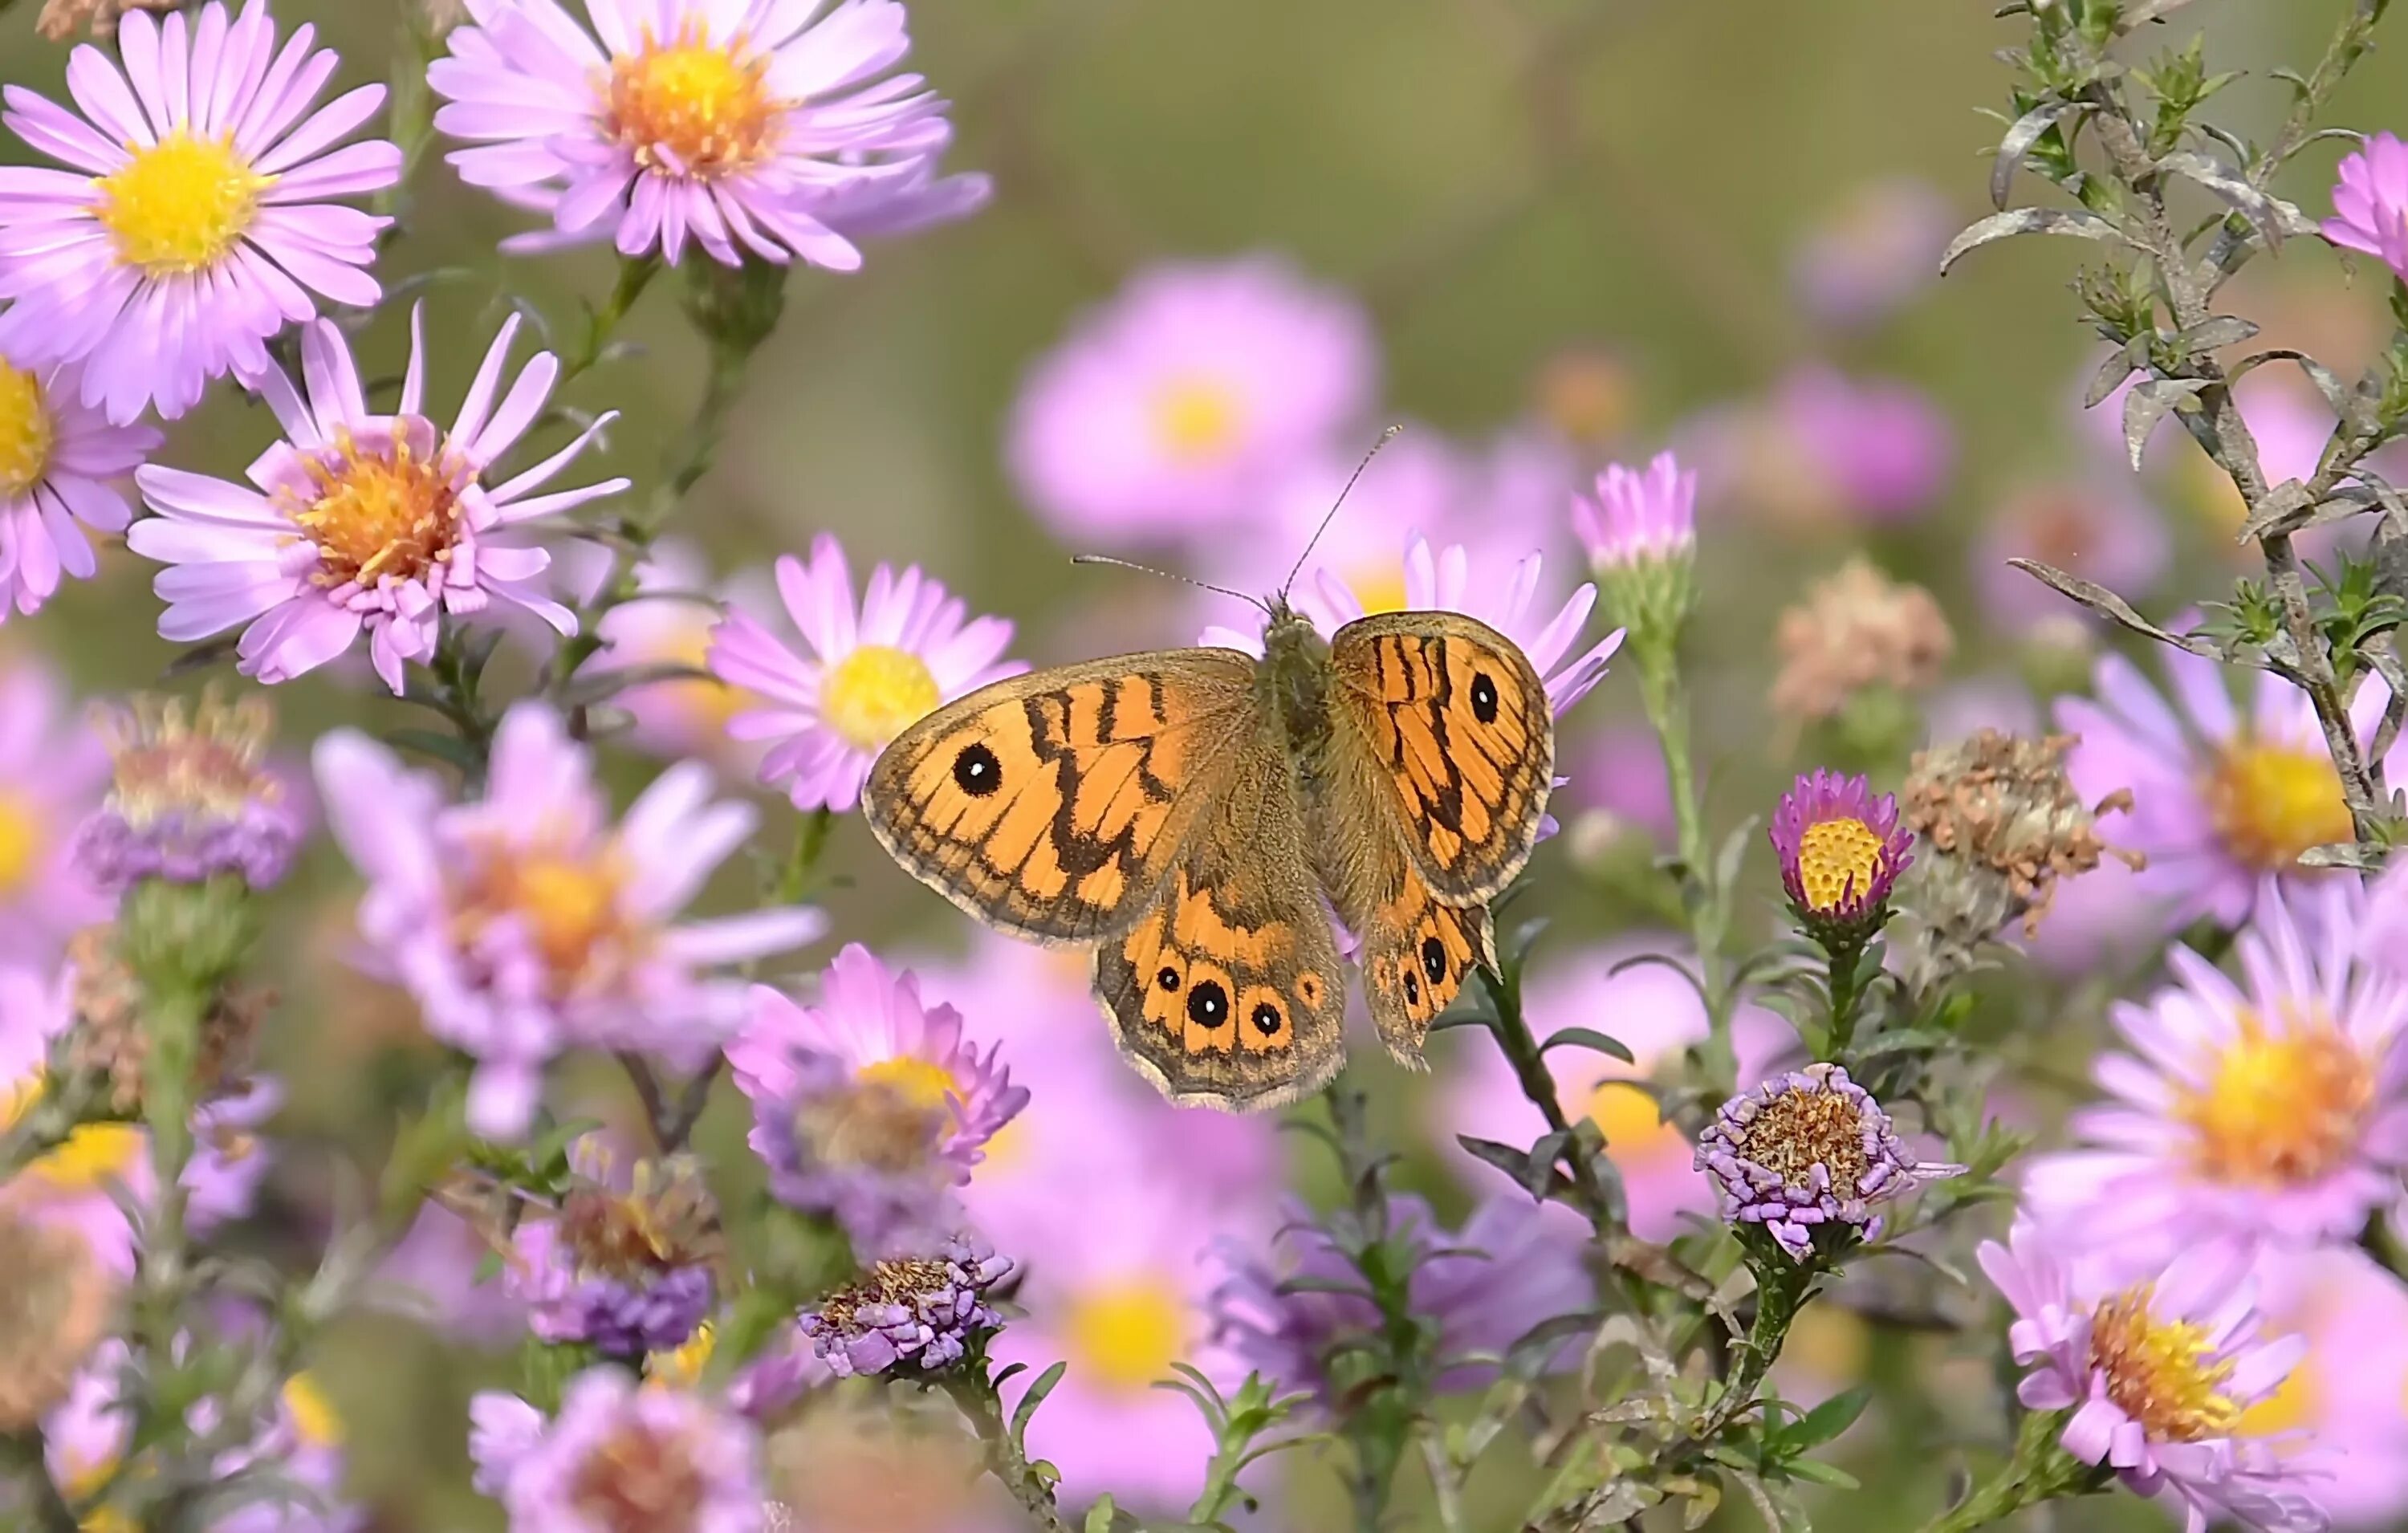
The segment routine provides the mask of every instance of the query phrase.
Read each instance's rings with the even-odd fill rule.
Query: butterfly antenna
[[[1072,556],[1071,563],[1075,565],[1113,566],[1151,575],[1239,599],[1268,612],[1268,607],[1259,597],[1184,576],[1106,555],[1095,554],[1081,554]]]
[[[1359,480],[1382,449],[1404,430],[1402,424],[1391,424],[1384,429],[1379,438],[1364,455],[1297,559],[1281,589],[1283,598],[1292,587],[1304,564]]]

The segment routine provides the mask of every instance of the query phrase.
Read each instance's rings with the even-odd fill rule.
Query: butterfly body
[[[899,864],[974,916],[1015,936],[1095,949],[1095,987],[1125,1056],[1174,1101],[1235,1109],[1271,1107],[1319,1088],[1341,1065],[1345,981],[1328,910],[1356,936],[1369,1010],[1390,1053],[1416,1067],[1428,1024],[1490,953],[1486,904],[1526,862],[1552,783],[1553,726],[1541,681],[1511,639],[1457,613],[1411,612],[1359,619],[1328,639],[1275,597],[1259,659],[1232,649],[1192,649],[1124,656],[1010,678],[949,704],[897,736],[873,767],[863,799],[871,828]]]

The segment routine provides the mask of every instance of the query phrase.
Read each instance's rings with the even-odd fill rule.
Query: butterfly
[[[898,735],[874,763],[862,797],[870,829],[900,866],[984,924],[1041,943],[1093,948],[1093,983],[1123,1055],[1173,1102],[1240,1110],[1274,1108],[1319,1089],[1341,1067],[1346,983],[1327,910],[1358,937],[1361,983],[1377,1033],[1394,1056],[1415,1068],[1431,1022],[1458,995],[1475,965],[1495,965],[1488,905],[1527,862],[1553,784],[1554,722],[1541,677],[1510,638],[1453,611],[1410,611],[1359,618],[1326,639],[1280,595],[1266,601],[1263,657],[1226,648],[1185,648],[1060,666],[996,681],[929,714]]]

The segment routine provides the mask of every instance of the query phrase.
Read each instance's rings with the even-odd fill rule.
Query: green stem
[[[1828,950],[1828,980],[1830,1009],[1829,1039],[1825,1057],[1829,1060],[1842,1059],[1852,1043],[1860,996],[1856,982],[1864,951],[1861,944],[1844,943]]]
[[[564,360],[554,389],[562,387],[596,365],[609,347],[618,327],[662,267],[655,254],[622,260],[611,294],[600,308],[590,311],[585,333],[578,351]]]
[[[1793,1260],[1782,1252],[1770,1252],[1754,1262],[1758,1282],[1756,1311],[1747,1336],[1739,1343],[1722,1395],[1688,1435],[1690,1443],[1710,1449],[1723,1429],[1753,1403],[1757,1390],[1784,1346],[1787,1335],[1824,1270],[1818,1260]]]
[[[1577,1207],[1601,1239],[1611,1240],[1622,1233],[1621,1225],[1585,1140],[1570,1131],[1571,1125],[1562,1107],[1555,1080],[1545,1065],[1539,1043],[1526,1019],[1518,981],[1482,968],[1481,972],[1491,992],[1498,1016],[1497,1038],[1526,1099],[1540,1111],[1551,1134],[1566,1135],[1562,1159],[1570,1168]]]
[[[1727,1033],[1731,1001],[1723,953],[1727,930],[1729,892],[1719,887],[1714,853],[1709,842],[1693,761],[1690,711],[1679,675],[1674,638],[1639,647],[1635,656],[1644,709],[1664,758],[1675,818],[1677,852],[1684,870],[1681,904],[1687,918],[1709,1018],[1709,1036],[1702,1047],[1707,1052],[1713,1080],[1727,1080],[1736,1074],[1735,1053]]]
[[[1013,1436],[990,1374],[982,1362],[953,1370],[941,1385],[980,1438],[988,1471],[1017,1502],[1034,1525],[1047,1533],[1069,1533],[1068,1525],[1062,1519],[1052,1484],[1028,1460]]]
[[[2103,1489],[2114,1477],[2111,1469],[2080,1463],[2057,1443],[2069,1412],[2033,1412],[2024,1415],[2012,1459],[1994,1478],[1975,1486],[1957,1506],[1928,1522],[1922,1533],[1970,1533],[2028,1508],[2058,1498],[2089,1494]]]

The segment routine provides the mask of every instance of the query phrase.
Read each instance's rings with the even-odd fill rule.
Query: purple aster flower
[[[800,1331],[837,1378],[895,1370],[922,1374],[936,1373],[960,1361],[982,1338],[1003,1324],[1001,1315],[985,1301],[985,1293],[1011,1272],[1013,1264],[973,1236],[949,1238],[931,1256],[879,1260],[857,1281],[824,1297],[798,1320]]]
[[[1405,1195],[1391,1198],[1383,1243],[1408,1254],[1412,1310],[1420,1323],[1436,1326],[1442,1390],[1478,1388],[1493,1374],[1495,1361],[1521,1336],[1545,1321],[1590,1308],[1596,1296],[1582,1255],[1586,1232],[1575,1222],[1559,1222],[1526,1196],[1499,1195],[1480,1203],[1457,1234],[1445,1231],[1424,1200]],[[1249,1369],[1258,1370],[1284,1388],[1314,1390],[1328,1404],[1332,1383],[1325,1371],[1333,1343],[1377,1329],[1382,1322],[1359,1271],[1328,1228],[1298,1212],[1278,1238],[1285,1259],[1277,1268],[1240,1242],[1224,1241],[1213,1252],[1224,1275],[1211,1295],[1211,1330]]]
[[[1794,373],[1779,389],[1772,403],[1776,421],[1797,460],[1812,473],[1842,516],[1871,523],[1890,523],[1911,518],[1928,508],[1943,489],[1955,459],[1955,437],[1946,419],[1927,396],[1908,384],[1891,381],[1851,380],[1827,366],[1812,365]]]
[[[2297,867],[2298,854],[2313,846],[2354,839],[2353,824],[2312,706],[2305,695],[2272,673],[2256,673],[2245,708],[2236,708],[2224,666],[2212,659],[2172,649],[2161,652],[2172,692],[2162,695],[2133,662],[2112,651],[2099,658],[2091,698],[2059,697],[2054,706],[2057,724],[2081,740],[2066,760],[2068,775],[2078,793],[2091,801],[2122,788],[2131,791],[2135,806],[2119,825],[2117,841],[2146,857],[2148,867],[2131,880],[2172,930],[2204,914],[2229,927],[2243,923],[2271,874],[2289,884],[2321,881],[2324,875]],[[2389,695],[2379,678],[2368,678],[2352,701],[2351,717],[2362,744],[2372,744]],[[2395,777],[2408,767],[2408,745],[2396,746],[2384,766]]]
[[[1888,898],[1900,874],[1913,863],[1911,833],[1900,827],[1895,795],[1871,795],[1868,779],[1821,768],[1799,778],[1781,801],[1768,831],[1780,861],[1784,886],[1797,917],[1822,941],[1859,943],[1886,920]]]
[[[2147,595],[2165,573],[2172,555],[2172,538],[2161,514],[2125,481],[2104,477],[2032,486],[2009,497],[1987,520],[1971,555],[1974,580],[1992,622],[2011,631],[2025,631],[2045,623],[2078,619],[2086,611],[2043,583],[2006,563],[2013,557],[2033,558],[2135,598]]]
[[[99,735],[72,707],[59,680],[37,659],[0,657],[0,961],[16,960],[47,967],[58,960],[71,933],[109,917],[114,902],[92,883],[74,856],[75,831],[99,805],[109,778],[108,752]]]
[[[0,351],[21,367],[80,362],[79,399],[120,425],[133,423],[148,404],[173,419],[195,404],[208,381],[232,371],[247,379],[270,368],[265,339],[317,312],[313,296],[365,309],[382,296],[366,269],[389,221],[329,201],[383,190],[399,181],[402,150],[381,139],[333,147],[379,110],[385,88],[365,85],[309,113],[338,63],[332,51],[311,48],[315,29],[303,24],[280,51],[265,0],[249,0],[234,21],[221,3],[161,21],[136,10],[119,23],[117,58],[90,44],[74,50],[66,81],[81,118],[21,86],[7,87],[5,123],[28,144],[72,169],[20,167],[0,171],[0,296],[14,301],[0,318]]]
[[[85,529],[109,535],[124,532],[132,511],[113,480],[130,472],[164,441],[155,427],[110,424],[103,411],[80,399],[78,368],[64,364],[39,370],[20,369],[0,359],[0,624],[12,610],[31,616],[57,591],[63,575],[89,580],[98,567]]]
[[[1595,481],[1595,498],[1574,497],[1572,524],[1594,567],[1601,571],[1686,557],[1694,552],[1698,472],[1683,467],[1673,452],[1658,453],[1642,471],[1617,463],[1609,465]]]
[[[684,1389],[642,1386],[627,1372],[607,1366],[585,1370],[567,1383],[558,1413],[547,1421],[536,1408],[510,1395],[482,1391],[471,1402],[470,1448],[477,1489],[503,1504],[514,1533],[617,1533],[637,1528],[698,1533],[760,1533],[765,1493],[758,1436],[750,1423],[711,1398]]]
[[[395,415],[370,414],[348,342],[329,321],[310,325],[302,339],[307,401],[280,369],[266,368],[254,381],[287,434],[249,470],[253,488],[154,465],[137,471],[136,482],[157,517],[134,525],[127,537],[134,552],[174,566],[156,577],[161,637],[184,643],[241,625],[240,671],[275,684],[341,656],[365,629],[376,671],[396,695],[405,691],[404,663],[432,656],[444,615],[474,619],[499,604],[527,609],[564,634],[575,633],[575,617],[543,592],[549,554],[516,538],[512,529],[625,489],[626,479],[534,495],[616,418],[607,412],[562,450],[497,486],[485,484],[487,471],[540,416],[560,367],[550,352],[536,354],[503,396],[500,379],[520,322],[515,313],[500,329],[448,433],[423,414],[424,349],[420,315],[413,311],[411,351]]]
[[[2408,281],[2408,146],[2388,131],[2367,136],[2359,150],[2343,157],[2337,167],[2338,180],[2332,193],[2334,215],[2320,225],[2321,232],[2332,244],[2374,255]]]
[[[924,1005],[913,975],[892,973],[868,949],[853,943],[841,950],[823,978],[816,1005],[802,1006],[766,985],[753,989],[752,1020],[725,1052],[738,1083],[754,1107],[755,1124],[750,1142],[770,1168],[772,1191],[793,1207],[836,1215],[864,1256],[924,1254],[942,1240],[953,1216],[953,1189],[968,1182],[988,1140],[1025,1106],[1028,1093],[1014,1086],[992,1048],[983,1053],[963,1040],[961,1016],[951,1007]]]
[[[1370,404],[1378,363],[1370,324],[1351,297],[1312,285],[1283,260],[1255,256],[1224,263],[1163,265],[1137,275],[1109,305],[1082,317],[1067,338],[1030,370],[1013,412],[1006,454],[1022,495],[1056,533],[1080,540],[1159,542],[1202,537],[1256,518],[1274,480],[1354,431]]]
[[[588,1342],[607,1357],[638,1363],[651,1352],[672,1352],[689,1341],[710,1312],[715,1297],[714,1267],[721,1255],[716,1209],[696,1165],[687,1159],[637,1163],[623,1173],[600,1137],[588,1134],[572,1146],[570,1182],[557,1207],[524,1216],[512,1233],[512,1250],[503,1268],[504,1291],[527,1304],[530,1328],[547,1343]]]
[[[2304,1338],[2268,1339],[2245,1263],[2186,1254],[2149,1278],[2118,1289],[2078,1282],[2064,1256],[2029,1223],[2018,1221],[2006,1246],[1987,1241],[1979,1252],[1981,1266],[2015,1312],[2008,1337],[2015,1361],[2029,1366],[2017,1395],[2030,1410],[2073,1411],[2058,1440],[2066,1452],[2084,1463],[2113,1466],[2128,1487],[2145,1497],[2169,1494],[2183,1506],[2186,1533],[2203,1533],[2211,1522],[2228,1520],[2264,1533],[2325,1533],[2328,1516],[2305,1493],[2298,1465],[2287,1464],[2277,1445],[2235,1431],[2249,1408],[2274,1394],[2307,1349]]]
[[[1850,1225],[1877,1237],[1881,1225],[1868,1206],[1899,1196],[1922,1182],[1961,1174],[1962,1166],[1922,1164],[1895,1133],[1889,1116],[1838,1064],[1817,1064],[1766,1082],[1727,1102],[1699,1136],[1695,1164],[1713,1175],[1725,1220],[1736,1225],[1760,1224],[1782,1249],[1799,1261],[1811,1256],[1815,1226]]]
[[[778,592],[810,654],[800,654],[749,612],[733,609],[711,633],[707,664],[724,682],[754,694],[764,706],[735,714],[726,728],[737,741],[774,741],[760,766],[761,781],[786,792],[796,808],[852,811],[873,761],[894,737],[935,708],[1026,667],[1000,658],[1012,635],[1010,622],[990,616],[966,622],[967,606],[913,565],[897,576],[884,563],[875,566],[857,607],[845,552],[832,536],[816,537],[808,564],[786,555],[775,565]]]
[[[79,832],[76,853],[87,876],[100,888],[117,892],[147,878],[195,884],[229,872],[256,890],[280,882],[299,846],[306,827],[278,778],[260,765],[274,718],[265,700],[252,696],[230,705],[209,694],[189,714],[179,698],[142,697],[101,719],[113,756],[113,786],[102,808]]]
[[[862,261],[853,237],[964,215],[986,199],[984,177],[933,178],[933,166],[951,138],[945,106],[916,75],[888,75],[910,49],[905,8],[892,0],[584,0],[591,32],[553,0],[471,0],[471,23],[448,34],[450,54],[429,67],[429,86],[448,101],[434,117],[438,130],[477,145],[448,156],[465,180],[552,219],[555,233],[506,242],[505,249],[538,249],[608,235],[629,258],[657,250],[670,265],[681,260],[689,237],[715,261],[733,266],[750,259],[853,270]]]
[[[710,801],[710,770],[696,762],[670,767],[641,795],[614,827],[588,750],[568,738],[559,715],[532,701],[511,709],[496,730],[484,797],[447,804],[433,775],[407,769],[389,750],[351,730],[321,738],[314,760],[330,830],[370,885],[357,914],[366,967],[410,991],[432,1035],[479,1059],[470,1092],[470,1123],[480,1134],[504,1139],[523,1132],[535,1109],[542,1066],[557,1052],[577,1046],[654,1052],[682,1067],[697,1067],[743,1018],[744,986],[712,968],[788,950],[816,938],[825,924],[817,910],[780,908],[695,923],[677,920],[719,864],[746,840],[757,817],[748,804]]]
[[[1823,324],[1847,329],[1864,327],[1891,315],[1937,279],[1940,257],[1961,222],[1947,198],[1925,181],[1910,178],[1891,178],[1860,184],[1807,236],[1791,265],[1792,283],[1805,310]]]
[[[2076,1148],[2034,1158],[2026,1171],[2027,1210],[2047,1228],[2079,1227],[2113,1281],[2153,1269],[2208,1244],[2289,1249],[2354,1239],[2369,1214],[2395,1200],[2408,1158],[2408,989],[2359,958],[2368,902],[2352,881],[2336,880],[2303,896],[2267,890],[2238,942],[2239,981],[2180,946],[2167,959],[2174,983],[2144,1003],[2118,1002],[2110,1014],[2129,1052],[2102,1055],[2094,1076],[2111,1098],[2072,1117]]]

